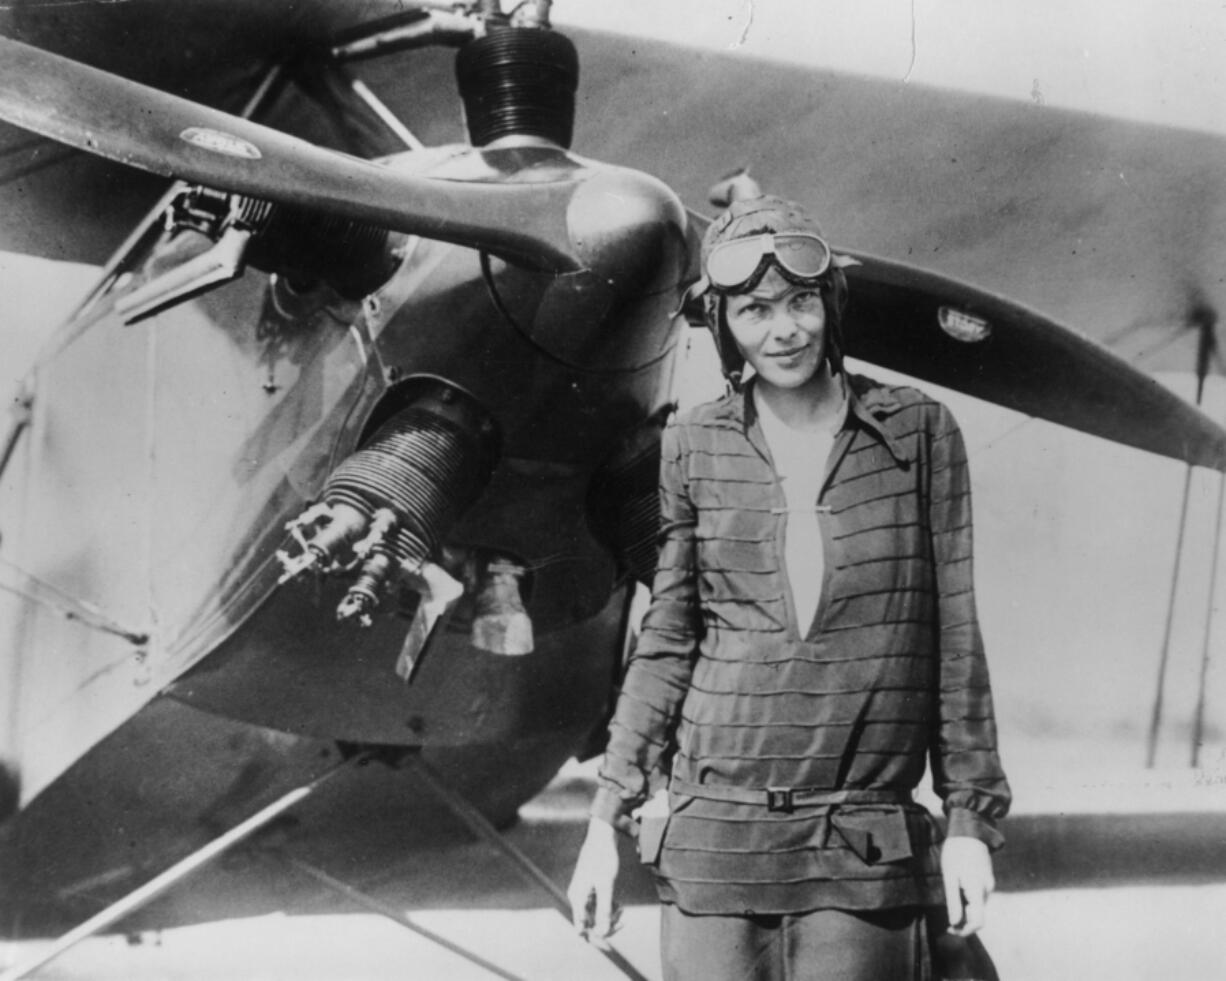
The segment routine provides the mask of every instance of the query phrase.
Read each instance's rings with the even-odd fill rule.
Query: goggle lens
[[[772,257],[784,272],[800,280],[816,280],[830,268],[832,256],[829,247],[820,237],[811,233],[796,232],[773,234],[768,233],[753,237],[722,243],[711,251],[707,263],[707,275],[712,285],[721,290],[735,290],[743,287],[764,272],[767,264]]]

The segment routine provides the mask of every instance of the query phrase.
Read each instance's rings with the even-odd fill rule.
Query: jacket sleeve
[[[674,420],[663,432],[661,450],[659,551],[651,598],[634,650],[629,659],[610,728],[605,757],[599,773],[599,786],[591,808],[592,814],[624,829],[629,813],[648,797],[648,780],[672,740],[680,707],[688,688],[701,631],[695,559],[696,516],[687,483],[684,427]]]
[[[944,803],[949,835],[975,837],[995,849],[1004,843],[995,823],[1007,813],[1012,796],[999,759],[995,719],[987,664],[977,616],[973,580],[973,545],[971,492],[965,445],[956,421],[944,406],[939,406],[931,432],[930,455],[929,514],[936,574],[939,637],[938,712],[930,751],[934,788]]]

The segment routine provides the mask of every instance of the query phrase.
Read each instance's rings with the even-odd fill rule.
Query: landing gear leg
[[[80,942],[104,930],[155,899],[195,871],[212,861],[313,793],[332,778],[350,768],[357,757],[351,757],[338,763],[308,783],[294,789],[177,863],[134,891],[62,936],[46,949],[0,973],[0,981],[16,981],[27,976]]]
[[[571,907],[564,891],[522,851],[510,841],[470,802],[446,783],[436,771],[417,752],[404,757],[401,765],[410,770],[423,781],[438,798],[476,835],[496,848],[528,879],[539,886],[551,899],[552,904],[568,923],[572,922]],[[613,948],[601,949],[601,953],[631,981],[646,981],[645,977],[621,954]]]

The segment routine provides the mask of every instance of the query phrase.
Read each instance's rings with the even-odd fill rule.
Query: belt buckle
[[[767,808],[769,812],[791,813],[794,809],[793,790],[789,788],[766,788]]]

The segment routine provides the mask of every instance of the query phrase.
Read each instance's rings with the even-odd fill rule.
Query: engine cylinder
[[[472,145],[485,146],[499,138],[512,135],[540,136],[568,149],[572,140],[579,69],[577,53],[573,43],[564,35],[543,28],[499,27],[460,48],[455,62],[456,74]]]
[[[661,434],[673,407],[669,405],[655,413],[625,439],[611,457],[593,476],[588,499],[588,510],[594,534],[614,552],[623,568],[637,581],[650,586],[656,568],[660,522],[659,480]]]
[[[248,260],[255,267],[280,273],[295,282],[309,284],[319,280],[326,281],[341,295],[349,299],[356,299],[373,291],[387,281],[397,266],[389,246],[389,233],[386,229],[349,219],[303,209],[243,199],[244,216],[251,213],[250,223],[259,230]]]
[[[440,380],[429,380],[407,406],[379,426],[363,446],[338,466],[326,483],[321,497],[331,506],[347,505],[371,519],[382,509],[393,512],[397,521],[389,542],[376,548],[388,548],[398,563],[415,567],[437,552],[447,531],[483,490],[497,460],[497,441],[492,420],[472,397]]]
[[[286,526],[298,549],[277,551],[283,567],[282,583],[309,571],[357,575],[337,610],[337,617],[367,626],[384,593],[396,583],[416,577],[428,583],[447,577],[440,568],[431,572],[444,538],[457,518],[476,500],[489,480],[500,451],[495,421],[473,397],[436,376],[419,376],[404,383],[396,403],[373,421],[368,439],[333,471],[323,487],[321,498]]]

